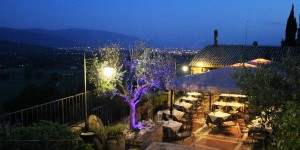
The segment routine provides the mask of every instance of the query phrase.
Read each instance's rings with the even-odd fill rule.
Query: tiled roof
[[[222,67],[234,64],[234,63],[243,62],[259,58],[262,58],[277,62],[281,62],[283,57],[285,57],[288,51],[294,56],[298,56],[300,53],[300,47],[287,47],[265,46],[254,46],[232,45],[221,45],[215,46],[211,45],[206,47],[197,54],[192,60],[190,64],[192,66],[198,66],[201,62],[203,67]]]

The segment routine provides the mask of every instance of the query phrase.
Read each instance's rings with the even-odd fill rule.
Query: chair
[[[236,123],[233,121],[225,121],[222,123],[224,127],[230,127],[230,131],[232,126],[236,126]]]
[[[253,133],[252,138],[252,144],[255,142],[262,141],[263,145],[266,139],[266,134],[263,132],[259,132],[261,133]]]
[[[193,122],[193,120],[192,115],[188,114],[184,114],[184,116],[178,121],[185,125],[186,124],[192,124]]]
[[[181,139],[183,144],[184,139],[191,136],[192,134],[192,127],[188,125],[184,125],[181,131],[180,129],[176,134],[176,138],[179,139]]]
[[[249,131],[249,128],[247,128],[245,123],[244,119],[237,119],[237,121],[240,133],[240,138],[242,138],[245,133],[246,135]]]
[[[191,136],[192,135],[191,131],[182,131],[184,132],[179,132],[176,134],[177,138],[182,140],[182,144],[184,140],[184,139]]]
[[[163,120],[168,121],[170,117],[170,116],[165,113],[163,113],[162,116]]]

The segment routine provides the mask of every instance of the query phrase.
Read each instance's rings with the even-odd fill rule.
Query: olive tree
[[[247,95],[249,98],[249,112],[250,116],[260,116],[262,120],[262,124],[265,125],[266,123],[272,126],[273,130],[272,138],[273,146],[282,149],[289,149],[293,147],[295,148],[300,146],[298,131],[295,132],[300,124],[300,122],[296,120],[299,119],[300,115],[299,111],[294,106],[299,106],[300,102],[300,58],[288,55],[287,58],[284,58],[282,63],[273,63],[262,65],[258,65],[258,67],[254,69],[250,69],[245,67],[241,70],[237,70],[233,75],[241,89],[243,94]],[[290,138],[293,140],[285,140]]]
[[[175,75],[174,60],[170,56],[146,47],[143,42],[136,42],[135,46],[130,52],[129,56],[127,57],[120,53],[120,48],[118,45],[114,44],[104,48],[100,52],[101,56],[96,56],[89,70],[89,81],[95,86],[95,90],[99,95],[110,92],[123,98],[125,102],[129,103],[130,109],[130,123],[131,127],[135,129],[141,127],[136,124],[135,120],[136,112],[136,105],[140,102],[143,95],[150,91],[150,89],[163,90],[166,88],[166,83],[170,81]],[[112,76],[107,77],[100,74],[105,73],[105,67],[109,66],[114,68]]]

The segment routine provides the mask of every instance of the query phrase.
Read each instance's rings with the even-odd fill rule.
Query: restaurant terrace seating
[[[249,127],[248,129],[245,123],[244,119],[237,119],[237,123],[239,128],[240,134],[240,138],[241,138],[245,135],[243,134],[247,134],[249,131]]]
[[[264,144],[265,141],[267,136],[265,132],[262,132],[258,133],[253,133],[252,136],[252,144],[256,142],[260,141]]]

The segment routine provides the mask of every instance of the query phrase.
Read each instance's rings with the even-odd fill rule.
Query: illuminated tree
[[[110,92],[123,98],[130,106],[130,118],[131,123],[130,124],[132,128],[141,128],[135,123],[136,110],[136,106],[140,101],[144,94],[150,91],[150,89],[163,90],[166,88],[166,83],[170,81],[175,75],[174,61],[169,55],[158,52],[152,49],[146,48],[144,42],[136,42],[135,46],[130,52],[130,57],[125,57],[119,53],[120,47],[115,44],[108,47],[104,48],[100,51],[101,56],[99,57],[96,56],[94,61],[89,70],[89,80],[95,87],[95,91],[100,95],[105,93]],[[100,74],[105,73],[104,68],[108,66],[112,67],[116,70],[113,73],[112,77],[106,77]]]
[[[273,129],[271,137],[273,145],[278,149],[295,149],[299,148],[300,144],[299,138],[300,116],[299,106],[300,104],[300,56],[294,57],[289,55],[283,59],[283,63],[273,63],[265,65],[260,65],[254,69],[245,68],[237,71],[234,73],[234,77],[243,91],[241,92],[249,97],[249,113],[251,117],[260,116],[262,119],[263,126],[266,123],[270,125]]]

